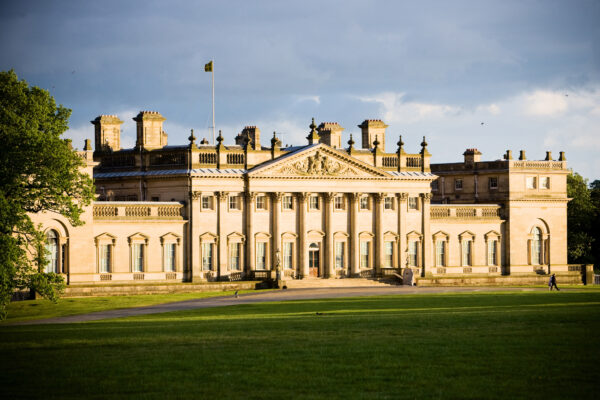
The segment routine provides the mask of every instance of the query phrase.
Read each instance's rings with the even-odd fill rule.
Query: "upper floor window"
[[[411,210],[418,210],[418,198],[416,197],[409,197],[408,200],[408,209]]]
[[[202,209],[207,209],[205,210],[213,209],[213,196],[208,195],[204,195],[201,199],[201,203]]]
[[[241,209],[241,205],[240,196],[236,195],[232,195],[230,196],[229,197],[229,209],[232,210],[239,210]]]
[[[312,210],[317,210],[320,208],[319,201],[319,196],[317,195],[311,195],[309,199],[309,208]]]
[[[337,210],[344,210],[345,206],[344,197],[342,196],[335,196],[334,199],[334,209]]]
[[[293,199],[291,195],[284,195],[282,199],[282,209],[285,210],[292,210],[293,208]]]
[[[462,190],[463,188],[463,180],[459,178],[457,178],[456,180],[455,178],[454,184],[455,190]]]
[[[498,187],[498,178],[496,177],[490,177],[488,181],[489,183],[489,189],[497,189]]]
[[[527,177],[526,180],[526,188],[529,189],[535,189],[537,186],[537,178],[535,177]]]
[[[540,188],[543,189],[550,189],[550,177],[541,177],[540,180]]]
[[[369,208],[369,196],[367,195],[360,197],[360,209],[363,210],[368,210]]]
[[[267,206],[266,205],[266,196],[262,195],[256,197],[256,209],[259,210],[266,210]]]
[[[435,180],[431,182],[431,187],[432,191],[438,191],[439,189],[439,184],[438,180]]]
[[[394,208],[394,198],[389,196],[384,198],[384,209],[387,210],[393,210]]]

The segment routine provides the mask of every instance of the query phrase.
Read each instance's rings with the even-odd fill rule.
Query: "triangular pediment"
[[[366,178],[383,177],[387,178],[392,177],[386,172],[374,167],[324,144],[319,144],[306,147],[255,167],[247,173],[251,176],[294,177],[320,177],[327,178],[331,177],[340,178]]]

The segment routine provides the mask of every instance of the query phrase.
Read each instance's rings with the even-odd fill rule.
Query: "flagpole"
[[[213,139],[213,144],[216,144],[215,131],[215,106],[214,77],[214,57],[212,61],[212,66],[211,71],[212,69],[212,120]]]

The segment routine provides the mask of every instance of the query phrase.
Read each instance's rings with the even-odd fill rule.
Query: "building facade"
[[[135,148],[120,149],[121,119],[106,114],[91,121],[95,130],[95,152],[88,140],[82,155],[95,182],[98,199],[85,211],[83,227],[72,227],[62,216],[46,213],[33,216],[46,229],[51,262],[47,269],[64,274],[70,284],[147,281],[201,281],[275,278],[276,269],[289,279],[407,276],[491,276],[567,272],[566,179],[568,172],[563,152],[555,161],[549,151],[542,161],[527,160],[523,151],[515,160],[509,150],[501,160],[483,162],[477,149],[467,149],[461,162],[431,165],[425,137],[416,153],[406,153],[401,136],[395,153],[384,152],[387,125],[379,120],[366,120],[360,124],[362,144],[356,146],[351,134],[346,147],[342,147],[342,127],[335,122],[311,123],[306,146],[283,146],[274,133],[267,146],[262,143],[259,127],[247,126],[236,136],[234,145],[224,145],[221,133],[213,145],[202,139],[198,144],[192,130],[187,146],[169,146],[162,125],[165,118],[157,112],[141,111],[134,119],[138,128]]]

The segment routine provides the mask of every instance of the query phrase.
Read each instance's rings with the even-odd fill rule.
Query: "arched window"
[[[540,229],[536,227],[533,231],[532,247],[531,251],[532,257],[532,263],[539,265],[544,263],[542,258],[543,254],[542,247],[543,246],[542,233]]]
[[[59,273],[59,249],[58,234],[53,230],[49,230],[46,235],[46,241],[47,259],[48,263],[45,268],[45,272],[50,272]]]

